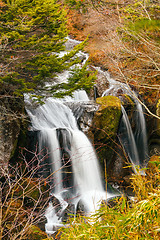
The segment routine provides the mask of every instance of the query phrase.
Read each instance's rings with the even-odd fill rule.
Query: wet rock
[[[158,136],[160,136],[160,119],[157,118],[156,121],[156,128],[157,126],[156,131]],[[159,99],[157,104],[156,107],[156,113],[159,118],[160,116],[160,99]]]
[[[86,213],[87,212],[88,212],[86,207],[83,201],[81,200],[80,199],[77,205],[76,214],[78,215],[82,215],[83,217]]]
[[[99,140],[106,138],[110,138],[116,135],[121,114],[121,104],[120,100],[116,97],[112,96],[107,96],[103,97],[96,99],[96,101],[100,106],[93,119],[93,124],[95,131],[96,139]]]
[[[56,214],[62,209],[61,204],[58,198],[57,198],[53,195],[52,194],[50,201],[51,201],[56,213]]]
[[[98,105],[93,101],[88,101],[90,102],[74,103],[69,103],[69,101],[66,105],[71,108],[76,119],[80,129],[89,136],[90,139],[94,138],[93,137],[92,132],[91,134],[90,128],[92,125],[92,120],[96,111],[98,110]]]
[[[132,167],[130,166],[127,167],[127,160],[125,158],[124,153],[121,149],[116,146],[115,149],[115,153],[113,155],[112,162],[111,160],[108,164],[107,172],[108,182],[115,182],[119,184],[120,185],[125,185],[126,183],[126,179],[124,178],[132,173]],[[131,165],[130,163],[129,165]]]
[[[63,222],[67,222],[71,217],[72,219],[75,213],[75,205],[70,203],[70,205],[69,203],[66,209],[65,209],[62,215],[62,220]]]
[[[45,232],[45,225],[47,222],[47,220],[45,216],[41,216],[39,220],[38,218],[38,223],[35,225],[38,227],[43,231]]]
[[[134,108],[135,104],[134,102],[129,95],[125,94],[122,94],[121,97],[121,102],[124,107],[130,108]]]
[[[155,155],[159,156],[160,154],[160,138],[159,138],[156,136],[152,136],[152,137],[149,142],[149,152],[150,156],[154,156]]]
[[[110,208],[111,208],[115,207],[118,203],[118,202],[121,197],[122,196],[116,196],[114,197],[113,197],[107,200],[103,200],[101,203],[101,205],[102,207],[106,205]]]
[[[68,203],[70,204],[73,200],[74,197],[70,191],[66,190],[64,191],[63,191],[61,195],[62,195],[63,199]]]
[[[9,200],[8,198],[6,202],[5,200],[5,204],[2,210],[3,220],[4,221],[9,224],[11,224],[16,219],[17,222],[21,222],[25,221],[26,213],[24,208],[23,207],[23,200],[21,199],[14,198],[10,198]]]
[[[97,68],[93,66],[90,66],[90,69],[97,72],[97,77],[96,84],[92,90],[90,92],[91,97],[94,99],[102,96],[103,93],[105,89],[107,89],[109,87],[108,76],[104,74],[107,74],[107,72],[104,73],[103,71],[97,71],[97,70]],[[95,89],[96,91],[96,97],[95,94]]]

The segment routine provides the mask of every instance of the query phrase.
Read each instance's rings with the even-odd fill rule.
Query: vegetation
[[[134,80],[140,85],[146,87],[150,92],[151,86],[154,90],[160,82],[160,69],[159,52],[159,48],[160,40],[159,42],[160,32],[160,21],[159,17],[160,9],[158,1],[152,1],[146,0],[144,1],[133,1],[133,3],[128,5],[120,10],[122,15],[123,23],[123,28],[119,29],[119,33],[122,38],[123,44],[121,51],[121,56],[123,57],[122,66],[127,66],[130,70],[127,75],[127,71],[123,70],[124,75],[126,78],[126,80],[130,82]],[[153,84],[156,85],[154,88]]]
[[[160,14],[159,1],[146,0],[142,1],[134,0],[124,1],[110,0],[106,1],[102,0],[87,0],[82,2],[85,4],[86,10],[86,14],[70,13],[72,17],[69,23],[70,30],[77,38],[84,39],[82,38],[87,32],[91,34],[87,48],[90,53],[90,58],[93,64],[96,65],[102,66],[110,71],[114,78],[120,81],[124,81],[138,90],[147,103],[154,103],[156,97],[157,101],[159,97],[160,64],[159,57],[160,22],[159,17]],[[75,21],[72,20],[74,15]],[[93,22],[93,26],[91,25],[91,21]]]
[[[72,224],[70,228],[61,229],[61,239],[111,239],[118,239],[116,240],[123,239],[159,239],[160,235],[160,219],[159,215],[160,207],[160,191],[159,187],[160,181],[160,166],[159,157],[157,157],[158,161],[152,162],[150,165],[150,169],[146,177],[139,175],[135,175],[131,177],[131,183],[135,193],[135,195],[133,199],[129,201],[123,196],[118,200],[116,205],[112,208],[104,204],[96,214],[89,218],[80,217]],[[152,166],[153,172],[151,169]]]
[[[39,229],[37,225],[43,221],[45,209],[50,199],[49,194],[50,191],[49,180],[51,177],[46,178],[39,174],[39,173],[45,164],[46,153],[42,158],[41,153],[26,151],[21,151],[21,159],[13,165],[9,165],[9,169],[0,169],[0,234],[0,239],[6,240],[13,239],[11,240],[30,239],[35,239],[39,240],[47,238],[47,234]],[[31,156],[31,160],[27,162],[26,157],[27,154]]]
[[[47,94],[47,96],[52,95],[56,97],[62,97],[65,95],[71,95],[73,91],[84,88],[88,91],[93,84],[95,76],[92,72],[88,71],[87,63],[80,68],[76,64],[82,61],[75,55],[85,46],[85,41],[63,56],[58,55],[65,50],[65,45],[67,33],[66,26],[66,13],[62,5],[55,0],[1,0],[0,6],[0,95],[6,96],[21,96],[25,93],[29,92],[35,95],[39,100]],[[145,96],[148,92],[147,100],[150,101],[149,96],[159,96],[155,90],[159,88],[160,80],[159,43],[159,34],[160,24],[159,13],[160,9],[158,1],[145,0],[143,1],[131,0],[124,4],[118,4],[115,0],[105,1],[83,1],[65,0],[68,5],[77,9],[87,10],[87,7],[92,6],[98,10],[103,12],[106,7],[108,11],[112,7],[118,6],[117,10],[120,21],[117,30],[117,34],[120,44],[118,54],[110,56],[115,65],[119,71],[119,79],[134,85],[143,92],[142,86],[145,89]],[[129,200],[124,196],[117,200],[116,204],[112,209],[104,203],[96,214],[90,217],[77,217],[73,224],[72,219],[69,228],[60,229],[57,238],[66,239],[160,239],[160,219],[159,215],[160,207],[160,165],[158,156],[156,161],[152,162],[146,171],[147,176],[133,175],[130,180],[135,196]],[[48,184],[49,178],[39,178],[38,174],[39,168],[43,167],[42,162],[38,162],[46,158],[39,160],[39,153],[35,152],[30,164],[22,154],[23,164],[11,169],[11,171],[6,170],[1,172],[0,197],[0,239],[52,239],[39,229],[37,225],[43,218],[46,205],[49,200],[49,195],[50,187]],[[74,64],[76,67],[70,71],[70,76],[67,83],[57,83],[55,81],[57,74],[70,69]],[[55,84],[46,88],[46,82]]]
[[[12,94],[21,95],[26,92],[33,92],[38,95],[42,92],[49,92],[50,88],[45,87],[45,83],[49,82],[53,83],[57,74],[63,72],[81,60],[75,54],[84,47],[85,42],[84,42],[77,46],[71,51],[61,57],[59,55],[60,52],[65,50],[65,37],[67,36],[66,23],[66,13],[62,6],[55,0],[48,0],[44,1],[34,0],[33,1],[15,0],[7,1],[3,0],[0,5],[0,23],[1,21],[0,30],[0,78],[1,94]],[[90,73],[87,73],[87,66],[86,66],[80,70],[76,69],[72,71],[73,78],[69,78],[69,84],[65,84],[65,88],[71,88],[66,94],[71,94],[77,84],[79,88],[83,88],[86,80],[87,88],[90,81],[90,88],[95,78],[95,75],[88,77]],[[80,71],[83,78],[83,84],[78,84],[79,79],[75,77]],[[53,89],[50,93],[54,94]]]

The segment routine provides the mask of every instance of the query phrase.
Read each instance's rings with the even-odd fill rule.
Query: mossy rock
[[[30,227],[28,231],[27,238],[25,239],[30,240],[47,240],[52,239],[48,237],[47,234],[38,227],[34,225],[30,226]]]
[[[114,153],[113,149],[114,149],[115,145],[115,141],[117,134],[119,123],[121,116],[121,103],[120,99],[114,96],[103,96],[105,97],[98,98],[96,99],[96,103],[100,105],[98,110],[95,114],[92,123],[92,131],[94,135],[94,140],[95,148],[97,149],[97,153],[101,164],[102,164],[102,168],[104,168],[104,160],[106,161],[107,165],[107,167],[112,158]]]
[[[122,97],[122,105],[126,107],[127,106],[131,106],[129,107],[134,108],[135,104],[131,97],[129,95],[125,94],[123,94]]]
[[[116,135],[118,128],[119,123],[121,115],[121,103],[120,99],[114,96],[103,96],[105,97],[97,98],[96,101],[100,106],[93,119],[93,124],[95,131],[96,139],[99,140],[106,138],[111,138]]]

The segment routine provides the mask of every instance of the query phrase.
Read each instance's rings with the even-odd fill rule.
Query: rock
[[[128,166],[127,168],[127,160],[125,158],[124,153],[120,144],[119,145],[117,140],[117,144],[114,149],[115,151],[113,155],[113,156],[112,160],[108,162],[107,171],[107,176],[108,182],[118,183],[118,185],[125,185],[126,183],[126,179],[124,178],[132,173],[132,168]],[[130,165],[129,162],[128,164]]]
[[[64,190],[61,194],[64,200],[65,201],[70,204],[71,203],[72,203],[74,197],[70,190]]]
[[[70,205],[69,203],[66,209],[65,209],[62,215],[62,220],[63,222],[67,222],[71,217],[72,219],[75,213],[75,205],[70,203]]]
[[[90,97],[95,100],[96,98],[101,97],[105,89],[107,89],[109,87],[109,83],[108,80],[109,74],[107,72],[108,69],[106,69],[100,70],[100,67],[98,71],[97,72],[97,68],[92,65],[93,66],[89,66],[89,69],[92,71],[96,71],[97,73],[96,77],[97,75],[96,83],[93,88],[93,89],[90,90]]]
[[[78,103],[74,102],[69,102],[65,104],[72,110],[74,115],[76,119],[80,129],[91,139],[93,139],[93,135],[90,129],[92,125],[92,120],[96,111],[98,110],[98,106],[94,101],[91,101],[87,102]]]
[[[26,216],[26,212],[24,208],[23,207],[23,200],[21,199],[17,199],[11,198],[13,199],[7,199],[7,201],[5,201],[5,204],[2,210],[3,220],[4,221],[9,224],[16,220],[18,222],[22,222],[24,221]]]
[[[108,139],[116,135],[121,114],[121,104],[120,100],[116,97],[112,96],[103,96],[105,97],[97,98],[96,100],[96,104],[97,102],[100,106],[93,119],[93,124],[95,131],[96,139],[99,140],[106,138],[108,138]]]
[[[76,214],[78,215],[85,216],[85,215],[88,211],[87,212],[87,208],[82,200],[80,199],[77,205]]]
[[[51,197],[51,201],[56,213],[56,214],[61,211],[62,207],[60,202],[58,198],[56,198],[53,194]]]
[[[122,94],[121,97],[121,101],[123,106],[127,108],[134,108],[135,104],[129,95],[125,94]]]
[[[106,161],[108,167],[109,162],[110,162],[113,156],[114,151],[111,149],[115,148],[115,142],[114,142],[116,138],[118,127],[121,115],[121,102],[118,97],[112,96],[104,96],[106,97],[97,98],[96,101],[98,105],[99,103],[99,108],[97,112],[95,113],[92,124],[92,132],[94,135],[94,143],[96,147],[98,156],[103,167],[104,169],[104,161]]]
[[[11,96],[4,96],[2,95],[0,99],[0,166],[4,169],[8,167],[8,163],[10,159],[13,155],[17,145],[18,140],[18,136],[19,136],[22,124],[22,120],[25,115],[24,104],[23,98]]]
[[[111,198],[110,198],[107,200],[102,200],[101,205],[102,207],[106,205],[110,208],[112,208],[116,206],[117,204],[118,206],[119,199],[123,196],[115,196]]]
[[[36,223],[36,227],[37,225],[41,230],[45,232],[45,225],[47,222],[47,220],[45,216],[41,216],[38,220],[38,223]]]
[[[160,138],[159,140],[158,136],[152,135],[150,140],[149,143],[149,152],[150,156],[154,156],[155,155],[159,156],[160,154]]]

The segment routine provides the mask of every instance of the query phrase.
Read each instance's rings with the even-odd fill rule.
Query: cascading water
[[[123,147],[128,156],[133,168],[135,173],[137,173],[136,166],[140,166],[140,164],[138,152],[135,139],[134,136],[129,120],[129,119],[125,110],[123,106],[121,106],[122,112],[122,117],[119,129],[119,137],[121,144]]]
[[[106,77],[109,83],[109,89],[105,90],[102,96],[112,95],[115,96],[119,97],[121,99],[123,94],[127,94],[128,95],[132,98],[135,103],[136,108],[135,115],[135,129],[133,133],[133,131],[128,117],[125,109],[122,105],[122,117],[121,122],[119,126],[119,131],[118,136],[120,140],[121,144],[125,151],[129,159],[133,166],[133,170],[137,173],[136,166],[143,168],[145,165],[148,159],[148,150],[147,139],[146,126],[144,114],[142,107],[142,106],[137,99],[138,99],[136,93],[130,89],[127,85],[128,84],[118,82],[111,78],[108,72],[104,72],[99,68],[97,68],[100,73]]]
[[[59,212],[57,213],[51,202],[48,208],[45,215],[48,221],[46,225],[46,231],[49,233],[53,233],[57,226],[61,225],[64,210],[65,210],[68,204],[64,197],[66,191],[71,196],[70,201],[76,208],[79,201],[84,204],[85,212],[88,213],[95,211],[98,207],[98,205],[102,199],[106,199],[106,194],[102,182],[98,161],[93,148],[90,142],[83,132],[78,129],[76,121],[70,108],[64,105],[62,101],[49,98],[44,105],[34,109],[29,107],[27,111],[32,123],[32,130],[39,130],[39,150],[41,151],[43,147],[47,147],[49,150],[51,168],[50,172],[54,173],[52,181],[53,187],[52,194],[59,200],[61,207]],[[68,157],[67,161],[70,162],[72,174],[70,174],[71,179],[68,184],[66,184],[63,171],[66,165],[66,163],[63,158],[63,152],[67,153]],[[108,199],[116,195],[107,193]],[[74,95],[77,97],[78,93]],[[61,136],[61,143],[60,140],[60,134]],[[81,92],[83,96],[85,94]]]
[[[49,154],[46,172],[51,179],[51,194],[58,203],[59,207],[58,208],[50,202],[45,214],[47,219],[46,228],[46,232],[51,234],[58,229],[57,228],[63,224],[63,219],[65,211],[69,205],[72,206],[73,213],[76,213],[77,205],[81,204],[86,213],[94,212],[99,206],[99,204],[102,200],[114,197],[118,195],[117,193],[113,193],[105,192],[101,177],[98,161],[94,150],[90,142],[83,132],[79,130],[76,120],[70,108],[66,106],[66,103],[75,104],[75,102],[89,101],[87,94],[83,91],[76,91],[73,95],[73,97],[67,97],[62,100],[48,98],[45,103],[41,106],[34,108],[31,106],[27,107],[27,112],[30,117],[33,131],[38,131],[39,145],[39,151],[41,152],[43,148],[47,148]],[[136,165],[141,165],[147,157],[147,144],[146,137],[145,122],[142,107],[136,100],[137,112],[136,117],[140,123],[137,127],[134,134],[124,108],[122,106],[122,113],[123,113],[121,125],[119,137],[126,152],[136,172]],[[123,92],[128,94],[129,89],[125,84],[116,82],[115,80],[111,79],[108,73],[99,69],[97,70],[106,76],[111,86],[102,95],[117,95],[117,91],[120,87]],[[69,75],[69,71],[65,71],[57,76],[57,82],[66,82]],[[66,48],[68,50],[72,49],[77,43],[77,41],[69,39]],[[80,55],[83,65],[88,58],[88,55],[81,52]],[[76,111],[74,113],[78,119],[81,114],[82,109],[76,105]],[[144,151],[140,151],[138,146],[142,143]],[[61,52],[62,57],[66,52]],[[29,101],[25,95],[27,103],[29,103]],[[45,177],[47,175],[43,173]]]
[[[143,111],[142,106],[137,100],[136,102],[136,106],[137,110],[135,114],[136,114],[135,120],[136,126],[135,135],[135,139],[137,146],[137,148],[141,165],[143,166],[141,167],[145,167],[148,159],[148,148],[147,139],[146,124]]]

